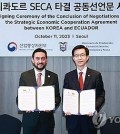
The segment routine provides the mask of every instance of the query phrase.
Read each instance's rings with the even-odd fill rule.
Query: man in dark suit
[[[41,73],[41,85],[44,86],[48,86],[53,85],[55,89],[55,104],[56,108],[59,106],[61,99],[59,91],[59,85],[58,78],[57,74],[54,73],[45,69],[48,61],[47,58],[47,52],[43,49],[37,48],[39,49],[34,50],[33,54],[32,55],[32,63],[34,67],[33,69],[27,71],[22,73],[20,77],[19,84],[19,86],[31,86],[36,87],[38,86],[36,80],[37,82],[37,74],[40,73]],[[53,112],[55,111],[49,111],[45,110],[47,111],[27,111],[23,113],[23,121],[22,119],[23,127],[23,134],[53,134],[54,132],[54,126],[55,124]],[[48,91],[49,93],[49,88]],[[37,133],[36,131],[37,129]]]
[[[79,80],[79,73],[82,72],[83,83],[84,83],[82,91],[83,90],[95,89],[96,93],[96,109],[98,112],[105,101],[105,92],[102,78],[101,73],[95,70],[93,70],[87,67],[87,63],[89,59],[89,49],[82,45],[77,45],[79,46],[75,46],[72,51],[72,57],[74,62],[76,66],[76,69],[70,72],[69,72],[65,75],[63,88],[71,89],[74,90],[81,91],[81,87],[78,78]],[[97,130],[94,126],[92,121],[92,117],[94,113],[89,113],[86,115],[73,115],[70,113],[65,113],[66,121],[66,125],[68,132],[68,134],[97,134]]]

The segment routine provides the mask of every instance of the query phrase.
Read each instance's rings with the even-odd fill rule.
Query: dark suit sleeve
[[[59,105],[61,101],[61,99],[59,91],[59,86],[58,77],[59,76],[55,75],[54,83],[55,87],[55,107],[57,108]]]
[[[64,81],[63,88],[69,88],[69,81],[67,77],[67,75],[65,75]]]
[[[23,74],[21,74],[19,81],[19,86],[25,86],[25,83],[23,79]]]
[[[101,74],[100,73],[97,75],[96,82],[96,110],[99,111],[103,105],[105,101],[105,93],[104,86]]]

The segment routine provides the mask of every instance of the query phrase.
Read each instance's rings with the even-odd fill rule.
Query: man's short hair
[[[32,58],[34,58],[35,53],[40,52],[46,53],[45,54],[45,55],[47,59],[47,54],[46,50],[39,48],[38,48],[34,50],[32,54]]]

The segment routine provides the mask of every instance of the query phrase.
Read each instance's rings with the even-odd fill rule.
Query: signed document
[[[68,113],[78,115],[78,114],[85,115],[90,113],[94,113],[95,111],[95,89],[86,90],[80,91],[82,92],[75,91],[77,90],[68,89],[64,89],[63,96],[63,109],[64,113]]]
[[[78,105],[79,96],[78,92],[76,90],[64,89],[63,96],[63,110],[65,113],[78,114],[78,107],[79,103]]]
[[[37,90],[37,103],[38,105],[37,106],[40,111],[50,110],[54,110],[55,108],[55,98],[54,87],[52,86],[41,86],[43,87],[39,87]]]
[[[53,110],[55,109],[55,96],[54,87],[52,86],[44,86],[36,88],[34,87],[24,86],[20,86],[18,89],[18,106],[19,110],[24,111],[34,111],[39,110],[37,111]]]
[[[22,111],[28,111],[26,110],[31,111],[29,110],[34,111],[36,108],[36,98],[35,100],[36,96],[36,91],[34,87],[20,86],[18,89],[18,108]]]
[[[84,90],[80,92],[80,104],[79,102],[80,107],[79,105],[80,109],[79,110],[81,115],[84,115],[90,113],[94,113],[95,111],[95,90],[93,89],[89,90]]]

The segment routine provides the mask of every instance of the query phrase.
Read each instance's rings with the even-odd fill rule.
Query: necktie
[[[41,76],[43,74],[39,73],[37,75],[37,86],[41,86],[42,85]]]
[[[82,76],[83,72],[80,72],[79,75],[79,79],[80,89],[83,90],[83,84],[84,86],[83,81],[83,77]]]

